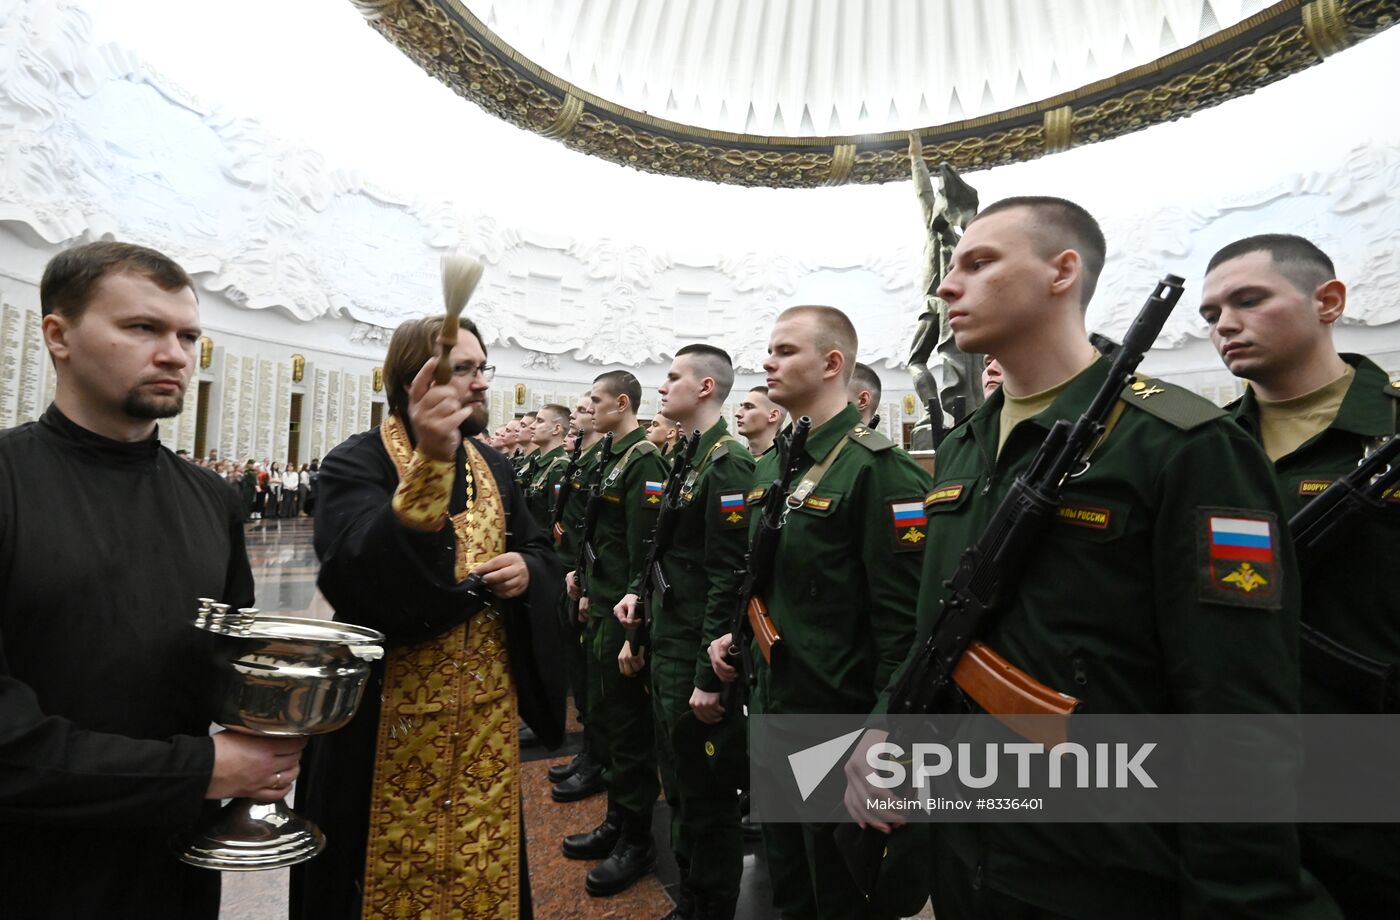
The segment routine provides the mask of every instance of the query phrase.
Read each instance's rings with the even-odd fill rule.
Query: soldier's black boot
[[[590,758],[588,768],[579,770],[554,786],[551,791],[551,798],[557,802],[570,802],[582,800],[605,790],[602,766]]]
[[[628,889],[641,878],[655,870],[656,854],[651,834],[649,814],[625,813],[623,819],[622,831],[616,845],[606,859],[587,873],[585,885],[588,894],[599,897],[610,896]]]
[[[562,841],[562,851],[565,856],[572,859],[587,860],[605,859],[613,851],[621,836],[623,824],[623,812],[610,804],[608,810],[602,823],[591,831],[567,836]]]
[[[676,904],[672,911],[661,920],[695,920],[696,894],[687,881],[682,881],[676,897]]]
[[[563,764],[553,765],[548,768],[547,773],[549,780],[552,784],[559,784],[582,769],[595,766],[594,762],[586,749],[585,749]]]

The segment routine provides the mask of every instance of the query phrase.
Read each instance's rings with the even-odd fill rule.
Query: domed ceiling
[[[908,132],[920,134],[928,161],[947,161],[964,171],[1026,160],[1187,115],[1287,76],[1393,24],[1400,10],[1397,0],[1004,0],[351,0],[378,30],[436,78],[500,118],[589,154],[650,171],[744,185],[805,186],[879,182],[908,178]]]

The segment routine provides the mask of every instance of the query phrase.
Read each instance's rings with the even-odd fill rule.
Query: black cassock
[[[114,442],[81,428],[51,406],[40,421],[0,433],[0,916],[7,918],[214,918],[219,908],[219,873],[180,864],[169,847],[171,835],[217,804],[204,802],[213,765],[210,725],[213,657],[208,634],[191,626],[199,596],[215,597],[239,607],[252,604],[253,588],[236,493],[218,475],[189,463],[154,441]]]
[[[389,646],[413,644],[443,633],[472,617],[483,604],[454,580],[456,540],[452,526],[427,535],[401,526],[389,504],[400,478],[377,429],[350,437],[324,458],[318,479],[314,545],[322,566],[317,585],[335,610],[335,619],[384,631]],[[327,847],[318,857],[292,870],[291,915],[294,920],[346,920],[359,915],[383,674],[383,661],[376,663],[360,709],[346,728],[313,740],[305,754],[296,797],[296,810],[317,822],[327,835]],[[556,619],[563,574],[546,533],[529,515],[509,461],[499,452],[473,441],[470,446],[486,459],[501,493],[507,525],[507,551],[523,555],[531,576],[526,596],[497,604],[504,614],[510,671],[521,717],[549,749],[563,741],[565,685]],[[457,456],[458,471],[449,508],[455,514],[467,507],[463,474],[466,447]]]

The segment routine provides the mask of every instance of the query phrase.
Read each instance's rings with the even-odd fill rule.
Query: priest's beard
[[[478,404],[460,425],[459,430],[464,437],[473,437],[485,431],[489,420],[489,413],[484,404]]]
[[[124,413],[131,418],[146,419],[161,419],[175,417],[183,410],[184,391],[182,387],[177,394],[166,396],[154,396],[145,394],[138,389],[130,391],[125,398],[122,408]]]

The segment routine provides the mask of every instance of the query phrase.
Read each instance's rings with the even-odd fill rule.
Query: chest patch
[[[1314,496],[1324,491],[1332,484],[1333,480],[1310,480],[1306,479],[1299,482],[1298,495],[1303,496]]]
[[[911,552],[920,550],[927,538],[927,518],[924,508],[924,503],[917,500],[890,502],[890,513],[893,530],[894,548],[896,552]]]
[[[960,498],[964,489],[964,484],[956,484],[935,489],[926,496],[923,503],[924,507],[953,502]]]
[[[1056,509],[1056,520],[1063,523],[1100,530],[1107,529],[1112,519],[1112,512],[1106,508],[1078,505],[1063,504]]]
[[[1281,606],[1283,573],[1277,564],[1278,528],[1276,519],[1272,514],[1230,509],[1197,509],[1198,548],[1198,577],[1201,599],[1217,603],[1278,610]]]

